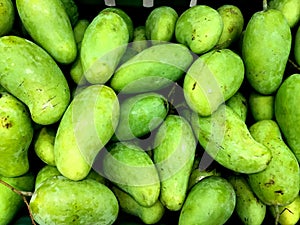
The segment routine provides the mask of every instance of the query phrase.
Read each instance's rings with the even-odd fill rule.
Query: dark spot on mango
[[[274,191],[274,193],[282,195],[284,194],[282,190],[278,190]]]
[[[194,90],[196,86],[196,82],[194,82],[192,89],[193,90]]]
[[[12,127],[12,123],[9,121],[8,120],[9,116],[1,118],[1,122],[0,120],[1,124],[1,127],[8,129]]]
[[[268,187],[274,184],[276,182],[274,180],[270,179],[268,183],[267,181],[264,185],[267,187]]]

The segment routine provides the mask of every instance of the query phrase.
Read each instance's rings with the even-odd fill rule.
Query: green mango
[[[115,186],[112,186],[111,189],[117,197],[120,207],[122,211],[135,216],[139,218],[145,224],[155,224],[161,220],[165,212],[165,209],[162,203],[158,200],[151,206],[150,207],[146,207],[139,204],[128,194]]]
[[[22,196],[19,195],[9,188],[0,183],[0,212],[1,210],[0,217],[0,225],[5,225],[10,224],[18,213],[21,211],[23,206],[25,206]],[[0,180],[3,181],[8,184],[14,188],[18,191],[30,192],[34,190],[34,184],[35,178],[33,172],[29,172],[21,176],[9,178],[8,177],[0,176]]]
[[[54,146],[54,144],[56,133],[56,129],[53,127],[49,126],[45,126],[40,129],[40,130],[36,132],[33,142],[33,144],[34,150],[37,156],[45,163],[49,165],[55,166]]]
[[[73,30],[75,41],[77,44],[77,45],[82,42],[83,37],[85,32],[87,28],[90,23],[89,20],[85,19],[79,19],[76,23],[73,28]]]
[[[141,137],[149,133],[159,126],[163,121],[167,115],[169,111],[169,104],[167,100],[164,96],[153,92],[149,93],[144,93],[135,95],[124,100],[120,102],[120,119],[113,138],[119,140],[129,140],[137,137]]]
[[[35,42],[45,49],[57,62],[64,64],[68,64],[74,61],[76,57],[77,53],[76,43],[74,37],[72,28],[70,20],[63,4],[62,0],[41,1],[37,2],[33,0],[17,0],[16,3],[17,10],[21,20],[26,30]]]
[[[223,24],[223,28],[222,33],[215,47],[216,48],[220,49],[221,48],[227,48],[237,41],[238,41],[239,38],[243,30],[244,26],[244,17],[239,7],[229,4],[225,4],[216,9],[222,18]]]
[[[103,85],[91,85],[82,90],[80,93],[75,96],[65,112],[59,124],[54,143],[54,152],[56,165],[59,171],[66,177],[72,180],[80,180],[86,177],[90,171],[93,163],[97,155],[110,139],[115,131],[119,118],[119,104],[118,99],[115,93],[110,87]]]
[[[263,120],[257,122],[250,126],[249,130],[254,139],[270,149],[272,154],[272,158],[266,169],[257,173],[252,174],[248,174],[249,184],[256,195],[265,205],[287,205],[293,201],[299,193],[299,181],[300,183],[299,175],[300,171],[298,161],[293,153],[285,143],[282,138],[280,129],[277,123],[272,120]]]
[[[265,219],[267,211],[267,208],[265,204],[260,201],[252,190],[248,182],[244,176],[240,175],[230,175],[227,179],[232,185],[235,191],[236,195],[236,205],[235,210],[242,223],[245,225],[261,225]]]
[[[113,224],[117,217],[119,210],[118,202],[112,191],[106,186],[92,179],[86,179],[79,181],[74,181],[62,176],[54,176],[44,181],[34,192],[30,200],[29,204],[32,215],[34,219],[38,224],[49,225],[57,224],[62,225],[77,224],[75,225],[84,224],[105,225],[109,225]]]
[[[146,30],[145,25],[141,25],[136,27],[135,26],[133,33],[133,39],[131,44],[131,48],[137,52],[138,53],[145,49],[149,47],[150,43],[148,43],[146,35]]]
[[[248,114],[248,111],[249,105],[248,101],[246,97],[241,91],[237,91],[234,95],[225,102],[227,106],[231,107],[241,118],[242,120],[246,122]]]
[[[255,91],[252,91],[249,96],[248,103],[249,101],[249,107],[252,116],[255,121],[264,120],[269,120],[274,119],[274,102],[275,96],[273,95],[263,95]]]
[[[193,56],[186,46],[176,43],[164,43],[166,44],[155,45],[145,49],[120,66],[110,80],[110,85],[115,91],[125,93],[138,93],[159,90],[172,84],[182,78],[187,68],[189,67],[193,60]]]
[[[300,25],[299,25],[295,35],[294,50],[294,55],[296,63],[300,66]]]
[[[213,50],[202,55],[197,59],[193,63],[188,70],[184,78],[183,91],[185,99],[190,108],[203,116],[209,116],[223,103],[235,94],[241,86],[244,79],[244,65],[241,57],[231,50],[229,49],[223,49],[219,50]]]
[[[300,163],[300,123],[299,119],[300,114],[300,110],[298,106],[300,98],[299,87],[300,89],[300,74],[292,74],[285,79],[275,95],[275,101],[274,106],[275,116],[276,120],[287,143],[289,147],[294,153]]]
[[[8,91],[24,103],[29,109],[33,121],[38,124],[45,125],[56,123],[61,117],[69,103],[70,97],[70,89],[62,71],[48,53],[34,43],[26,39],[15,36],[4,36],[0,38],[0,84]]]
[[[78,21],[79,19],[79,10],[77,4],[74,0],[61,0],[61,1],[63,4],[65,10],[69,18],[70,22],[73,28]]]
[[[178,224],[179,225],[195,224],[200,225],[223,225],[231,216],[234,210],[236,203],[236,195],[234,190],[231,184],[225,179],[221,177],[217,176],[210,176],[205,178],[196,184],[190,191],[182,208],[180,212]]]
[[[160,200],[166,208],[172,211],[176,211],[180,210],[186,198],[189,179],[191,173],[196,151],[196,139],[189,123],[182,117],[178,115],[168,115],[161,126],[158,129],[157,133],[155,134],[153,146],[153,160],[157,168],[158,173],[160,177],[161,185]]]
[[[200,4],[187,9],[181,14],[177,20],[175,27],[175,35],[176,41],[185,45],[189,47],[191,51],[197,54],[202,54],[212,49],[218,42],[223,30],[223,23],[221,15],[217,11],[217,10],[207,5],[202,5]]]
[[[258,11],[253,14],[247,24],[244,32],[242,44],[242,56],[245,66],[245,74],[249,83],[258,93],[268,95],[274,93],[281,84],[288,59],[290,52],[292,40],[291,30],[284,16],[279,10],[273,9],[267,9],[269,10]]]
[[[220,164],[225,167],[236,172],[248,174],[252,173],[256,173],[265,169],[271,160],[272,155],[270,150],[262,144],[254,140],[250,133],[246,124],[229,106],[221,105],[216,112],[214,112],[211,116],[203,117],[195,113],[192,115],[191,122],[195,135],[197,136],[200,144],[211,157]]]
[[[128,26],[125,20],[117,13],[113,11],[102,11],[93,19],[87,28],[84,35],[82,42],[80,53],[80,57],[85,78],[89,83],[96,84],[103,84],[107,82],[113,74],[123,54],[125,53],[130,37]]]
[[[275,219],[278,215],[278,223],[282,225],[296,225],[300,218],[300,196],[298,195],[294,201],[287,205],[283,206],[278,206],[278,208],[277,210],[275,206],[269,206],[269,210]]]
[[[34,131],[31,120],[30,115],[25,105],[12,95],[6,92],[0,92],[0,135],[1,139],[0,146],[0,176],[12,177],[16,177],[25,174],[29,169],[29,164],[28,151],[33,138]]]
[[[221,176],[221,172],[220,174],[216,169],[210,170],[202,170],[199,168],[194,168],[191,173],[189,178],[188,191],[196,184],[203,179],[210,176]]]
[[[117,142],[111,144],[107,146],[108,151],[103,157],[103,172],[106,178],[112,182],[118,187],[122,190],[129,194],[136,201],[141,205],[147,207],[152,206],[158,199],[160,192],[160,182],[158,173],[154,163],[150,157],[142,148],[135,144],[131,142]]]
[[[0,3],[0,36],[2,36],[6,35],[12,30],[15,19],[15,9],[12,0],[1,0]]]
[[[147,17],[145,22],[145,26],[146,38],[149,40],[151,40],[152,44],[158,44],[162,42],[168,42],[172,40],[174,35],[176,22],[178,18],[178,15],[175,9],[169,6],[160,6],[151,10],[151,11]]]
[[[288,23],[291,28],[295,26],[298,22],[300,19],[300,2],[297,0],[270,0],[268,3],[268,8],[275,9],[276,9],[282,12]]]

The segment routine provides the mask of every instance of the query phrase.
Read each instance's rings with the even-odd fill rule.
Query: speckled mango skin
[[[160,200],[165,207],[172,211],[176,211],[180,210],[186,198],[189,179],[191,173],[196,151],[196,139],[192,129],[188,122],[183,117],[176,115],[168,115],[161,126],[159,127],[154,140],[153,159],[160,177],[161,183],[161,187]]]
[[[13,177],[19,176],[25,174],[29,170],[29,166],[28,151],[30,145],[33,137],[33,128],[31,119],[28,111],[25,105],[16,98],[10,94],[6,92],[0,92],[0,134],[1,138],[0,147],[0,176]]]
[[[242,56],[245,66],[245,74],[251,86],[258,92],[265,95],[274,93],[279,87],[282,81],[287,62],[290,52],[292,41],[291,29],[283,15],[279,10],[271,9],[263,11],[259,11],[253,14],[246,26],[243,36],[242,47]]]
[[[272,157],[270,150],[262,144],[254,140],[250,133],[246,124],[229,106],[221,105],[216,112],[215,112],[210,116],[206,117],[202,117],[195,113],[191,116],[191,123],[195,134],[198,138],[200,144],[213,159],[225,167],[236,172],[248,174],[265,170]]]
[[[279,126],[274,120],[263,120],[251,125],[249,130],[254,139],[269,148],[272,154],[272,158],[266,169],[257,173],[248,175],[249,184],[256,195],[265,205],[287,205],[293,201],[299,193],[299,165],[295,156],[285,143],[282,138]]]
[[[11,0],[1,0],[0,3],[0,36],[2,36],[8,34],[12,29],[15,19],[15,10],[13,4]]]
[[[267,210],[267,209],[266,205],[259,200],[252,190],[247,180],[246,179],[243,175],[231,175],[226,179],[230,182],[234,189],[236,194],[236,205],[235,210],[237,214],[243,223],[245,225],[261,225],[264,221]]]
[[[113,224],[117,217],[119,209],[118,203],[116,197],[110,189],[104,185],[92,179],[86,179],[79,181],[74,181],[62,176],[54,176],[44,181],[35,191],[29,203],[33,217],[38,224],[49,225],[69,225],[73,224],[75,225],[84,224],[107,225]]]
[[[300,85],[300,74],[293,74],[286,78],[278,90],[275,96],[275,101],[274,106],[275,116],[276,120],[287,143],[289,147],[294,153],[297,158],[298,162],[300,162],[300,119],[299,121],[300,115],[300,110],[298,106],[299,104],[300,95],[299,91]]]
[[[1,213],[0,216],[0,225],[5,225],[10,224],[10,223],[15,217],[20,210],[24,203],[22,197],[7,187],[2,184],[0,184],[0,203],[1,201],[0,208]],[[26,191],[30,192],[34,190],[34,185],[35,177],[33,173],[29,172],[21,176],[8,178],[0,175],[0,179],[15,188],[20,191]]]
[[[147,207],[152,206],[158,199],[160,192],[160,182],[158,173],[154,163],[148,154],[142,149],[137,145],[131,142],[117,142],[111,144],[107,146],[108,152],[103,159],[103,171],[106,178],[112,182],[118,187],[122,190],[129,194],[136,201],[141,205]]]
[[[45,125],[53,124],[59,120],[63,114],[69,103],[70,97],[70,90],[65,77],[61,70],[50,55],[40,47],[34,43],[26,39],[15,36],[4,36],[0,38],[0,52],[1,56],[0,61],[0,85],[24,103],[29,109],[33,121],[38,124]]]
[[[220,50],[213,50],[204,54],[197,58],[189,68],[184,78],[183,91],[185,99],[190,108],[202,116],[209,116],[224,102],[234,95],[239,89],[244,79],[244,64],[240,56],[231,50],[229,49],[222,49]]]
[[[236,204],[236,195],[234,190],[231,184],[225,179],[221,177],[217,176],[210,176],[205,178],[193,186],[189,193],[187,197],[180,213],[178,225],[196,224],[199,225],[223,225],[229,219],[233,212]]]
[[[246,122],[246,121],[248,114],[249,109],[249,105],[248,101],[246,97],[243,92],[237,91],[232,97],[227,100],[225,104],[232,108],[233,110],[234,111],[240,116],[242,120]]]
[[[22,23],[34,41],[44,48],[57,62],[64,64],[68,64],[74,61],[76,57],[77,53],[77,49],[71,23],[67,13],[61,0],[38,1],[32,0],[17,0],[16,3],[18,13],[22,22]]]
[[[119,117],[119,103],[116,94],[110,87],[103,85],[91,85],[82,90],[80,93],[75,96],[65,112],[59,124],[56,134],[54,145],[54,150],[55,162],[58,169],[64,176],[72,180],[80,180],[85,178],[88,174],[97,155],[101,149],[105,146],[112,136],[118,123]]]
[[[191,51],[197,54],[202,54],[212,49],[217,43],[222,33],[223,29],[223,23],[222,19],[220,15],[216,10],[209,6],[205,5],[196,5],[186,10],[181,14],[177,20],[175,27],[175,37],[178,42],[183,44],[189,47]]]
[[[91,22],[87,28],[84,35],[82,42],[80,53],[80,57],[85,78],[89,83],[96,84],[103,84],[107,82],[113,74],[121,58],[125,52],[130,38],[130,36],[127,24],[121,16],[114,12],[110,10],[104,10],[97,15]]]

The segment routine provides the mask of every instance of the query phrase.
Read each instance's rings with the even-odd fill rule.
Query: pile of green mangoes
[[[167,3],[149,8],[123,6],[107,6],[101,1],[51,0],[44,1],[24,0],[0,0],[0,225],[38,224],[43,225],[124,225],[153,224],[206,225],[241,224],[250,225],[271,224],[292,225],[300,222],[300,106],[300,0],[264,0],[251,12],[229,0],[224,2],[204,2],[188,7],[188,0],[185,7]]]

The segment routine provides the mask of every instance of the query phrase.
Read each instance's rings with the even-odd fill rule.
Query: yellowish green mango
[[[175,30],[175,26],[178,18],[178,15],[175,9],[169,6],[160,6],[153,9],[152,10],[147,17],[145,23],[145,27],[146,37],[147,39],[152,41],[152,44],[158,44],[161,42],[168,42],[172,40],[174,35]]]
[[[160,192],[160,182],[158,173],[155,165],[150,156],[140,147],[136,144],[132,142],[117,142],[111,144],[107,146],[108,151],[103,157],[103,172],[106,178],[112,182],[118,187],[122,190],[129,194],[137,203],[143,206],[148,207],[152,206],[158,200]]]
[[[83,224],[106,225],[110,225],[114,223],[117,218],[119,207],[117,199],[111,190],[106,186],[92,179],[86,179],[79,181],[73,181],[63,176],[54,176],[44,181],[34,192],[30,200],[29,204],[32,215],[34,219],[38,224],[49,225],[57,224],[64,225],[74,224],[75,225]]]
[[[183,89],[183,93],[188,106],[193,110],[202,116],[209,116],[223,103],[235,94],[241,86],[244,79],[244,64],[240,56],[231,50],[229,49],[223,49],[219,50],[213,50],[202,55],[194,61],[188,70],[184,78]]]
[[[0,3],[0,36],[2,36],[6,35],[12,30],[14,22],[15,22],[15,9],[12,0],[1,0]]]
[[[249,105],[248,101],[246,97],[241,91],[237,91],[231,98],[227,100],[225,104],[232,108],[242,119],[242,120],[246,122],[246,121],[248,114]]]
[[[34,131],[30,115],[25,105],[20,101],[12,95],[7,92],[0,92],[0,135],[1,139],[0,146],[0,176],[13,177],[20,176],[28,172],[29,168],[29,161],[28,154],[29,148],[33,138]]]
[[[185,45],[188,46],[191,51],[197,54],[202,54],[212,49],[218,42],[223,30],[223,23],[221,15],[217,11],[217,10],[207,5],[200,4],[187,9],[181,14],[177,20],[175,27],[175,35],[176,41]]]
[[[205,178],[196,184],[190,191],[185,201],[180,214],[178,224],[179,225],[195,224],[200,225],[223,225],[230,218],[234,211],[236,203],[236,195],[234,190],[232,186],[225,178],[217,176],[210,176]]]
[[[120,66],[110,80],[110,85],[116,92],[129,93],[138,93],[150,91],[156,91],[171,85],[172,84],[182,78],[187,69],[193,61],[193,57],[188,48],[182,44],[174,43],[155,45],[145,49]]]
[[[229,4],[225,4],[216,9],[220,15],[221,15],[223,23],[223,28],[222,33],[215,48],[221,49],[222,48],[227,48],[237,41],[239,39],[244,27],[244,17],[239,7]]]
[[[62,71],[50,55],[44,50],[36,44],[24,38],[16,36],[4,36],[0,38],[0,85],[4,87],[5,89],[24,103],[28,108],[30,112],[32,120],[37,124],[46,125],[52,124],[58,122],[62,116],[70,101],[70,90],[66,79]]]
[[[190,176],[189,180],[188,191],[196,184],[203,179],[209,176],[218,176],[222,175],[215,169],[211,170],[202,170],[199,168],[194,168],[191,173]]]
[[[252,190],[248,182],[244,176],[242,175],[230,175],[227,179],[232,185],[235,191],[236,195],[236,205],[235,210],[243,225],[261,225],[265,219],[267,211],[267,208],[265,204],[260,201]]]
[[[121,209],[122,209],[122,211],[135,216],[139,218],[144,224],[155,224],[161,220],[165,212],[165,209],[162,203],[158,200],[152,206],[148,207],[143,206],[139,204],[128,194],[115,186],[112,186],[111,190],[113,191],[117,198]]]
[[[255,121],[264,120],[270,120],[274,119],[274,102],[275,96],[273,95],[263,95],[255,91],[252,91],[249,96],[248,103],[249,101],[249,107],[252,116]]]
[[[300,180],[299,175],[300,171],[298,161],[293,153],[285,143],[282,138],[280,129],[277,123],[273,120],[262,120],[251,125],[249,129],[251,134],[254,139],[268,148],[272,154],[272,158],[266,169],[257,173],[252,174],[248,174],[249,183],[256,196],[265,204],[279,206],[290,204],[296,198],[299,193],[299,184]]]
[[[88,174],[97,155],[111,138],[115,130],[119,120],[119,104],[118,99],[115,93],[110,87],[103,85],[92,85],[87,87],[74,97],[72,101],[66,110],[59,124],[56,134],[54,145],[54,150],[55,162],[58,169],[64,176],[72,180],[80,180],[85,178]]]
[[[17,0],[16,3],[17,10],[21,20],[26,30],[35,42],[45,49],[57,62],[64,64],[68,64],[74,61],[76,57],[77,53],[76,43],[74,37],[71,23],[62,1],[60,0],[39,1],[31,0]]]
[[[25,204],[21,196],[6,186],[4,184],[0,183],[0,212],[1,210],[0,217],[0,225],[6,225],[11,223],[19,212],[20,212],[22,208]],[[6,183],[14,188],[18,191],[31,192],[34,190],[34,185],[35,177],[33,173],[29,172],[21,176],[9,178],[8,177],[0,176],[0,180]]]
[[[294,153],[300,163],[300,123],[299,118],[300,114],[300,110],[298,106],[300,98],[299,87],[300,89],[300,74],[292,74],[286,78],[278,90],[275,96],[275,101],[274,105],[275,109],[275,118],[287,143],[289,147]]]
[[[135,50],[138,53],[145,49],[149,46],[150,43],[147,40],[146,34],[146,30],[145,25],[141,25],[136,27],[135,26],[133,33],[133,39],[131,44],[131,48]]]
[[[227,168],[236,172],[248,174],[255,173],[266,169],[272,158],[271,151],[265,146],[257,141],[252,137],[246,124],[239,115],[234,112],[230,107],[223,104],[210,116],[203,117],[196,113],[192,114],[191,122],[194,132],[199,141],[200,144],[211,157],[218,163]]]
[[[268,10],[258,11],[253,14],[247,24],[244,32],[242,44],[242,56],[245,66],[245,74],[249,83],[258,93],[268,95],[274,93],[279,87],[282,81],[291,48],[292,40],[291,29],[281,11],[274,9],[266,9]]]
[[[104,10],[97,15],[90,23],[85,32],[82,42],[80,53],[80,57],[85,78],[90,84],[103,84],[107,82],[114,73],[117,66],[121,58],[125,52],[130,38],[127,22],[118,13],[110,10],[106,11]]]
[[[79,10],[77,4],[74,0],[61,0],[61,1],[63,4],[65,10],[69,18],[70,22],[72,26],[72,27],[76,25],[75,24],[78,22],[79,16]]]

